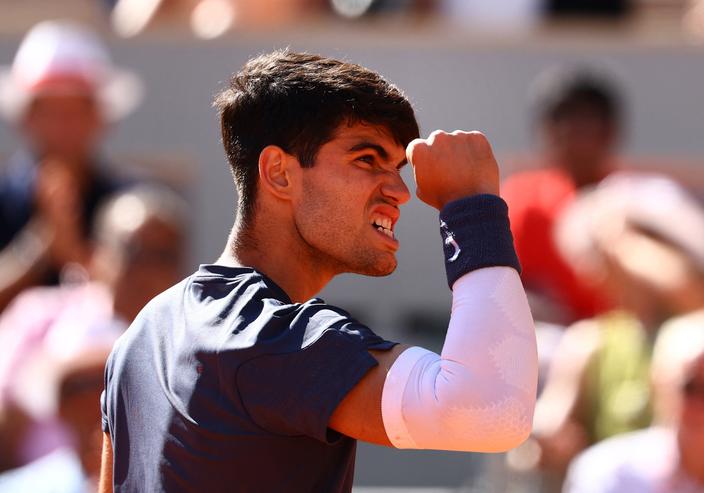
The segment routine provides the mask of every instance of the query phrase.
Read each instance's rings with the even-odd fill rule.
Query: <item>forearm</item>
[[[446,235],[448,275],[453,291],[453,303],[450,323],[441,356],[419,348],[410,348],[397,359],[387,376],[382,397],[382,408],[385,427],[392,443],[399,448],[426,448],[491,452],[507,450],[520,444],[530,433],[537,383],[537,355],[533,322],[515,264],[511,260],[510,234],[507,223],[500,226],[506,211],[491,210],[497,200],[490,198],[485,211],[477,210],[463,234],[461,224],[448,243]]]

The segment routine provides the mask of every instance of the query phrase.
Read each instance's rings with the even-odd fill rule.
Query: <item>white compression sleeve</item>
[[[389,370],[382,393],[382,416],[387,435],[396,448],[436,449],[487,452],[505,451],[520,444],[530,433],[537,386],[537,355],[533,321],[518,273],[511,267],[487,267],[465,274],[454,283],[451,318],[441,356],[418,347],[409,348],[400,355]]]

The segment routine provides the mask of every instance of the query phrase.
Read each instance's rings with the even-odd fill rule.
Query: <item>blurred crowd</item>
[[[578,68],[547,71],[534,87],[536,129],[541,140],[543,167],[511,175],[503,185],[502,194],[508,203],[517,250],[523,266],[523,279],[537,324],[541,372],[540,392],[531,439],[506,457],[517,482],[532,480],[539,492],[704,492],[704,344],[704,207],[689,189],[665,175],[624,169],[617,156],[626,107],[620,90],[604,70]]]
[[[248,21],[269,23],[286,18],[291,19],[314,15],[337,15],[350,18],[393,14],[423,16],[434,15],[470,18],[494,18],[507,15],[520,16],[542,16],[583,15],[617,18],[627,16],[638,2],[631,0],[511,0],[510,4],[504,3],[500,5],[495,2],[481,0],[470,2],[458,0],[203,0],[104,0],[101,2],[111,11],[123,16],[133,5],[142,4],[142,17],[173,16],[183,12],[198,8],[200,4],[210,4],[214,9],[216,4],[228,4],[232,9]],[[148,4],[148,12],[144,12],[145,4]]]
[[[371,21],[382,18],[410,20],[414,22],[443,22],[474,31],[490,32],[529,29],[545,21],[561,20],[574,21],[594,20],[601,21],[626,21],[640,14],[655,10],[654,17],[664,13],[681,19],[685,30],[701,34],[702,28],[701,2],[690,0],[506,0],[499,2],[488,0],[226,0],[101,0],[103,11],[109,14],[114,31],[124,36],[132,36],[149,29],[175,25],[189,26],[196,36],[206,38],[216,37],[230,30],[273,29],[308,21],[337,19]]]
[[[532,89],[534,132],[540,142],[540,167],[512,174],[502,186],[537,327],[541,365],[539,399],[532,438],[506,456],[501,471],[488,482],[498,491],[583,492],[606,493],[704,492],[704,206],[688,187],[665,175],[627,170],[618,158],[627,99],[611,74],[598,67],[562,67],[544,72]],[[103,366],[112,344],[153,296],[177,282],[182,277],[188,208],[179,194],[155,181],[129,176],[100,150],[112,123],[122,120],[141,102],[140,78],[114,64],[97,36],[82,26],[66,22],[46,21],[29,30],[9,66],[0,71],[0,114],[17,132],[17,149],[0,168],[0,346],[6,349],[0,363],[0,491],[94,491],[99,464],[100,434],[98,401],[103,385]],[[389,0],[366,3],[373,9],[464,9],[468,2]],[[621,15],[631,2],[551,2],[555,11],[581,5]],[[106,5],[118,13],[131,2],[120,0]],[[180,2],[153,1],[154,12]],[[327,8],[337,3],[298,0],[302,3]]]
[[[99,397],[103,387],[103,367],[112,345],[149,299],[181,279],[187,210],[181,197],[161,184],[127,176],[100,151],[110,125],[126,116],[139,102],[142,90],[137,76],[114,65],[99,39],[88,29],[66,22],[46,21],[35,26],[22,41],[11,66],[0,72],[0,113],[17,132],[17,149],[3,166],[0,181],[0,345],[5,349],[0,364],[0,472],[0,491],[94,491],[100,458]]]

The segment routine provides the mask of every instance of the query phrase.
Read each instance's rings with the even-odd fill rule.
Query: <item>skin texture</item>
[[[395,253],[399,245],[371,225],[378,215],[387,216],[395,224],[401,205],[410,199],[410,193],[397,170],[408,160],[413,164],[418,198],[439,210],[449,202],[472,194],[487,193],[498,194],[499,184],[498,166],[486,137],[478,132],[435,132],[427,139],[416,139],[405,149],[393,140],[385,128],[361,124],[351,125],[343,124],[337,129],[332,140],[321,146],[313,168],[302,168],[296,158],[275,145],[262,149],[259,160],[259,183],[255,216],[252,226],[246,232],[240,223],[235,224],[224,252],[217,262],[224,265],[252,267],[264,273],[282,287],[293,301],[305,301],[320,291],[335,275],[345,272],[378,275],[390,274],[396,266]],[[329,423],[331,428],[353,438],[382,445],[390,445],[381,417],[381,395],[388,370],[407,346],[398,345],[389,351],[369,351],[380,362],[349,393],[334,412]],[[111,485],[112,455],[110,439],[107,434],[104,441],[102,485]],[[110,490],[103,486],[102,492]]]
[[[109,433],[103,433],[103,442],[101,460],[101,469],[98,490],[99,493],[111,493],[113,490],[112,486],[113,484],[113,453],[110,435]]]
[[[295,227],[301,238],[318,259],[319,264],[334,274],[348,272],[374,276],[383,276],[392,273],[396,266],[395,253],[399,243],[378,232],[372,225],[373,218],[384,215],[394,222],[400,215],[398,207],[410,200],[410,193],[399,173],[400,169],[406,162],[404,149],[393,141],[388,133],[378,128],[368,126],[342,127],[335,138],[320,149],[315,165],[302,171],[301,192],[294,198],[294,215]]]

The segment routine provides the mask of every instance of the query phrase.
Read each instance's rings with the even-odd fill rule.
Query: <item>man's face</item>
[[[104,124],[98,107],[93,97],[87,94],[45,94],[36,96],[27,110],[22,122],[22,128],[33,150],[41,157],[53,157],[71,161],[80,161],[86,159],[93,151],[102,133]]]
[[[609,159],[616,144],[616,124],[608,119],[599,111],[586,105],[572,107],[569,112],[556,120],[547,123],[545,127],[546,142],[549,150],[570,173],[578,177],[592,173],[601,173],[601,168]]]
[[[410,194],[400,175],[400,169],[406,162],[405,149],[395,141],[384,127],[362,124],[348,125],[343,123],[335,133],[333,138],[320,148],[314,166],[302,170],[302,189],[294,204],[294,219],[297,230],[304,243],[321,267],[332,270],[333,274],[349,272],[375,276],[383,276],[392,273],[397,264],[395,253],[400,245],[393,235],[394,226],[399,216],[399,206],[409,200]]]

